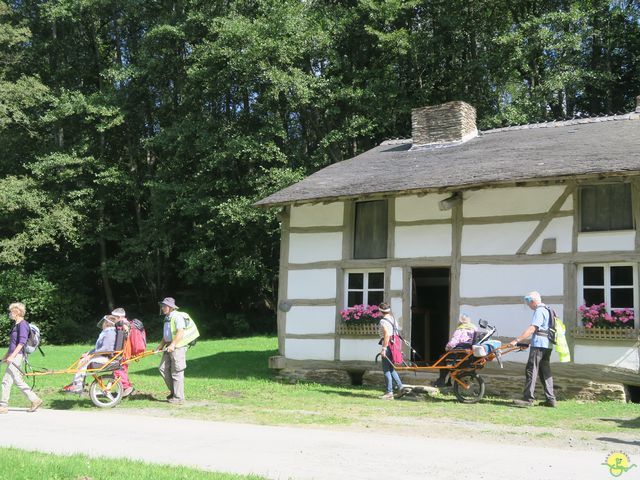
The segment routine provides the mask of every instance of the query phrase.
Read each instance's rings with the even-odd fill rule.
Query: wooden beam
[[[517,255],[524,255],[550,223],[553,219],[557,217],[560,210],[567,199],[573,191],[573,186],[567,186],[562,194],[558,197],[549,210],[544,216],[530,235],[516,252]]]

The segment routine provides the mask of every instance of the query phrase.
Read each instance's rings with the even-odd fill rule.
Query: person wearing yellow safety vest
[[[159,302],[164,319],[163,338],[156,350],[164,350],[159,370],[170,392],[167,398],[167,402],[175,404],[181,404],[185,401],[184,388],[184,371],[186,367],[186,353],[189,343],[194,340],[193,335],[187,328],[188,315],[178,312],[178,307],[173,298],[168,297]]]

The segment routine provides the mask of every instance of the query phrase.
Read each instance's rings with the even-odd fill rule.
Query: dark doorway
[[[450,275],[450,268],[412,268],[412,275],[411,338],[411,342],[418,355],[417,360],[432,362],[441,356],[449,337]]]

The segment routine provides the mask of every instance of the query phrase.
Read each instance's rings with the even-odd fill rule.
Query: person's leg
[[[542,355],[541,349],[536,347],[530,347],[529,358],[525,370],[525,387],[523,393],[523,399],[528,402],[532,402],[535,398],[535,389],[537,374],[538,376],[539,365]]]
[[[170,354],[166,351],[164,351],[162,357],[159,367],[159,371],[166,385],[170,392],[170,397],[174,397],[175,395],[172,376],[171,375],[171,358]]]
[[[184,401],[185,397],[184,390],[184,371],[186,368],[186,353],[187,347],[177,348],[170,354],[172,358],[171,369],[171,376],[173,384],[173,390],[174,398],[180,401]]]
[[[392,379],[395,383],[397,389],[400,391],[402,390],[404,386],[400,377],[394,367],[391,367],[391,375]]]
[[[385,379],[385,388],[386,386],[385,394],[392,394],[393,390],[393,385],[392,372],[391,374],[393,368],[390,361],[384,357],[382,359],[382,367]]]
[[[11,366],[10,370],[13,377],[13,382],[21,391],[33,405],[35,403],[41,403],[41,401],[24,380],[21,373],[20,369],[15,366],[16,365],[21,366],[23,362],[24,358],[22,355],[18,354],[14,361],[14,365]]]
[[[550,364],[550,358],[552,351],[551,349],[543,349],[543,353],[542,358],[540,362],[539,369],[539,377],[544,390],[545,395],[548,403],[554,405],[556,401],[555,394],[554,396],[553,379]]]
[[[7,365],[2,381],[2,391],[0,399],[0,407],[5,408],[7,407],[10,398],[11,388],[13,384],[13,375],[11,375],[10,366],[11,365]]]
[[[114,375],[116,378],[120,378],[120,382],[124,390],[131,388],[132,386],[129,379],[128,374],[128,364],[124,364],[126,365],[122,365],[122,368],[114,372]]]

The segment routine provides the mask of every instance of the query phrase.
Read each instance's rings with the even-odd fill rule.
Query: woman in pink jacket
[[[472,324],[469,316],[462,314],[459,319],[459,323],[451,338],[444,348],[447,352],[455,348],[471,348],[476,330],[476,326]],[[446,369],[441,369],[439,379],[432,384],[437,387],[443,387],[451,384],[450,381],[446,384],[446,378],[450,371]],[[447,358],[450,359],[456,358],[452,355]]]

